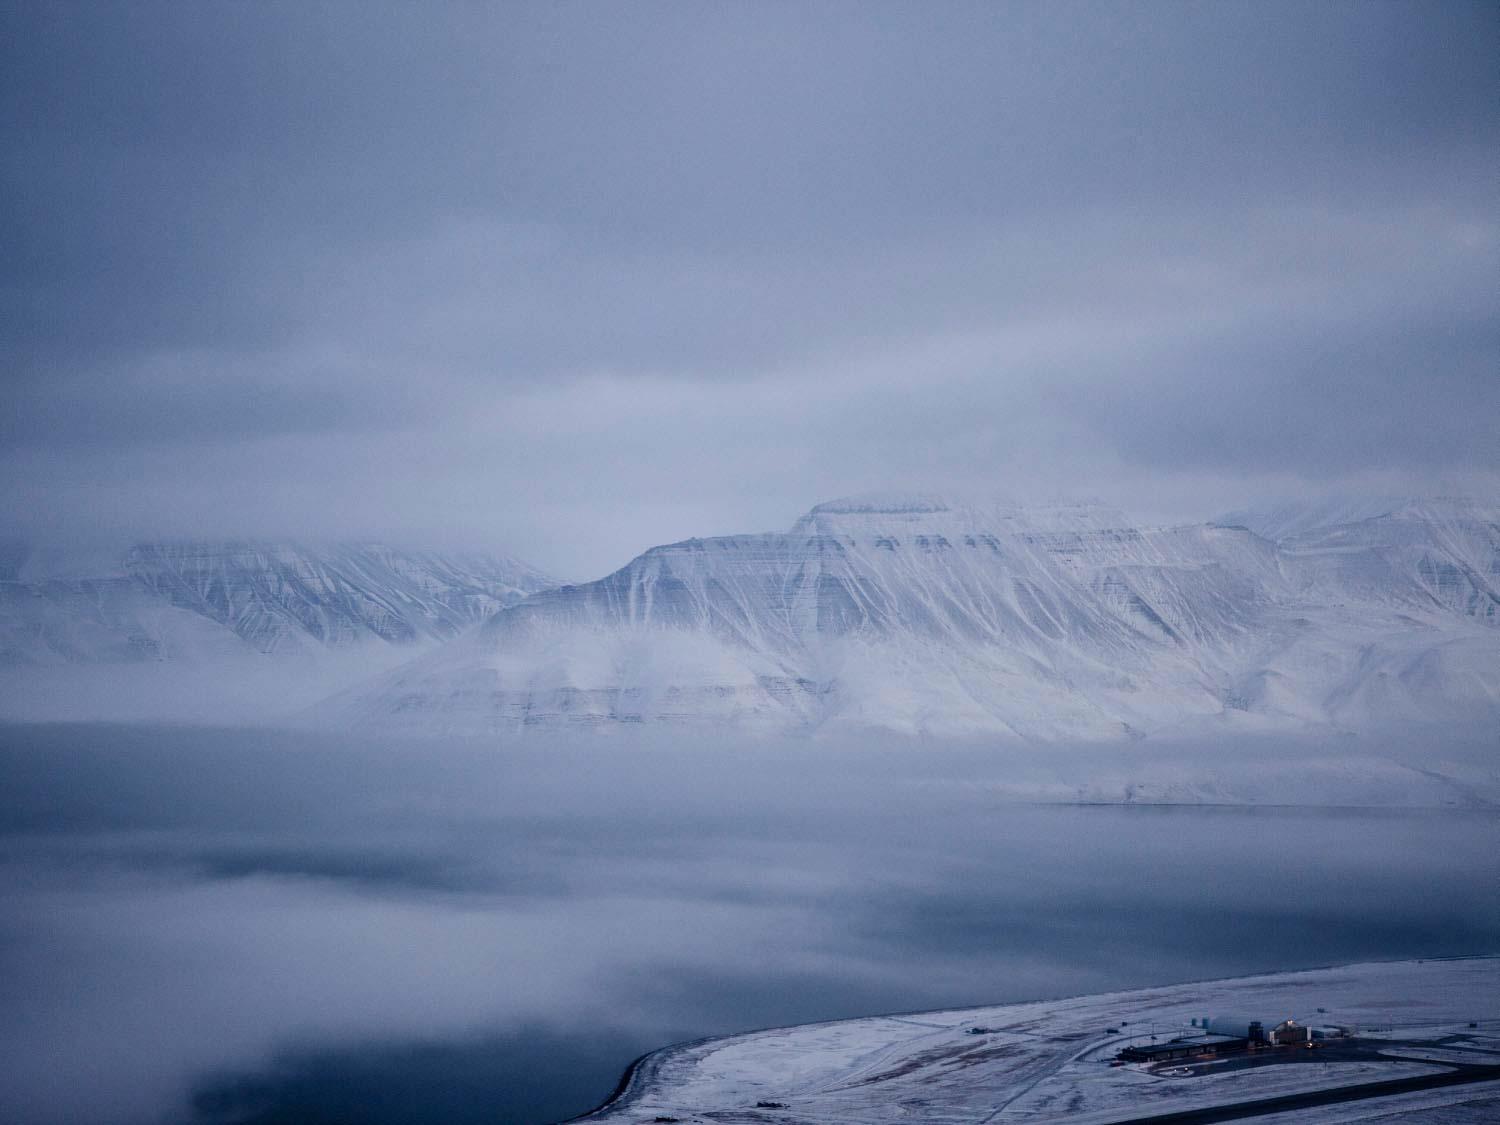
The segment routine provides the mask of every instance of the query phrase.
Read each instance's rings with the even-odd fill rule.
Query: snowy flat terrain
[[[770,1030],[667,1048],[641,1060],[620,1099],[584,1120],[602,1122],[629,1121],[839,1123],[851,1125],[920,1121],[942,1123],[1120,1122],[1343,1087],[1454,1072],[1448,1062],[1500,1067],[1500,958],[1364,964],[1010,1005],[859,1019]],[[1189,1067],[1139,1064],[1109,1065],[1123,1046],[1190,1033],[1190,1020],[1231,1013],[1262,1020],[1269,1027],[1282,1020],[1357,1028],[1362,1049],[1351,1058],[1332,1047],[1263,1052],[1264,1065],[1237,1066],[1229,1059]],[[1500,1103],[1500,1069],[1492,1080],[1257,1116],[1262,1121],[1491,1121]]]

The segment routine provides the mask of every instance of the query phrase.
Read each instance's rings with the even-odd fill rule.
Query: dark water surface
[[[769,1025],[907,1009],[989,1003],[1360,959],[1476,953],[1500,949],[1500,822],[1492,812],[1031,806],[1004,803],[990,783],[1000,765],[980,752],[856,752],[809,745],[723,746],[712,740],[651,749],[603,739],[583,748],[528,743],[525,749],[381,746],[282,734],[102,727],[7,728],[0,739],[0,1121],[100,1123],[548,1122],[582,1111],[605,1097],[632,1056],[672,1040]]]

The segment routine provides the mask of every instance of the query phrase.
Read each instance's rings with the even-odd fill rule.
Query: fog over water
[[[551,1121],[602,1101],[632,1056],[672,1040],[798,1021],[1049,996],[1357,959],[1473,953],[1500,949],[1500,903],[1495,900],[1500,823],[1492,810],[1256,809],[1021,805],[995,786],[1015,763],[975,749],[725,744],[716,738],[665,744],[384,745],[267,732],[121,727],[0,728],[0,1120],[95,1123]]]
[[[682,1039],[815,1019],[1035,998],[1368,958],[1500,952],[1500,767],[1490,629],[1500,612],[1500,5],[1493,0],[371,4],[368,0],[0,0],[0,1125],[410,1125],[556,1121],[593,1107],[640,1052]],[[544,583],[614,575],[664,543],[791,528],[814,504],[873,493],[1016,503],[1019,553],[958,582],[892,551],[890,565],[844,572],[776,553],[770,568],[728,579],[725,613],[764,623],[765,646],[722,647],[705,598],[702,630],[636,643],[672,614],[568,615],[616,583],[534,601],[536,633],[427,648]],[[855,704],[838,721],[1014,730],[1319,727],[1321,743],[1285,739],[1036,747],[534,731],[520,742],[400,744],[393,739],[227,728],[263,722],[487,729],[515,678],[562,725],[605,711],[587,700],[733,702],[750,720]],[[1455,511],[1354,550],[1373,497],[1468,497],[1489,515],[1455,548]],[[1110,552],[1055,555],[1057,502],[1115,506]],[[878,576],[890,628],[846,629]],[[1284,573],[1278,535],[1331,520]],[[798,597],[734,602],[800,573]],[[640,587],[670,609],[674,565]],[[1384,718],[1452,724],[1447,734],[1397,730]],[[470,551],[524,558],[508,577]]]

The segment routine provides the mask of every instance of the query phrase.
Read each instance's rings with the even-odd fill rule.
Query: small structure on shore
[[[1159,1044],[1131,1045],[1124,1048],[1118,1053],[1118,1058],[1131,1062],[1146,1062],[1150,1063],[1214,1057],[1222,1053],[1241,1050],[1248,1048],[1248,1040],[1242,1037],[1207,1034],[1175,1038]]]
[[[1287,1019],[1272,1029],[1268,1036],[1268,1041],[1277,1045],[1297,1045],[1310,1043],[1312,1039],[1311,1028],[1292,1019]]]
[[[1216,1034],[1229,1035],[1245,1038],[1252,1043],[1279,1045],[1308,1042],[1312,1039],[1311,1029],[1292,1018],[1267,1026],[1265,1021],[1230,1015],[1191,1020],[1193,1025]]]
[[[1192,1024],[1218,1035],[1229,1035],[1248,1040],[1252,1043],[1267,1043],[1264,1021],[1237,1014],[1230,1014],[1191,1020]]]
[[[1194,1017],[1190,1022],[1194,1033],[1176,1036],[1161,1043],[1129,1044],[1118,1053],[1118,1059],[1129,1062],[1160,1062],[1213,1057],[1226,1053],[1270,1046],[1311,1045],[1316,1040],[1338,1037],[1346,1033],[1345,1029],[1334,1027],[1313,1028],[1290,1018],[1267,1027],[1266,1021],[1235,1015]]]

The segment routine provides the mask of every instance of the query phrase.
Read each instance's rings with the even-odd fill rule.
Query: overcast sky
[[[1195,517],[1297,489],[1495,490],[1500,446],[1500,7],[1492,3],[776,4],[20,3],[0,0],[0,332],[4,345],[0,518],[23,537],[126,533],[354,536],[502,546],[576,578],[605,572],[651,544],[702,534],[782,528],[818,500],[875,489],[1097,496],[1152,518]]]

